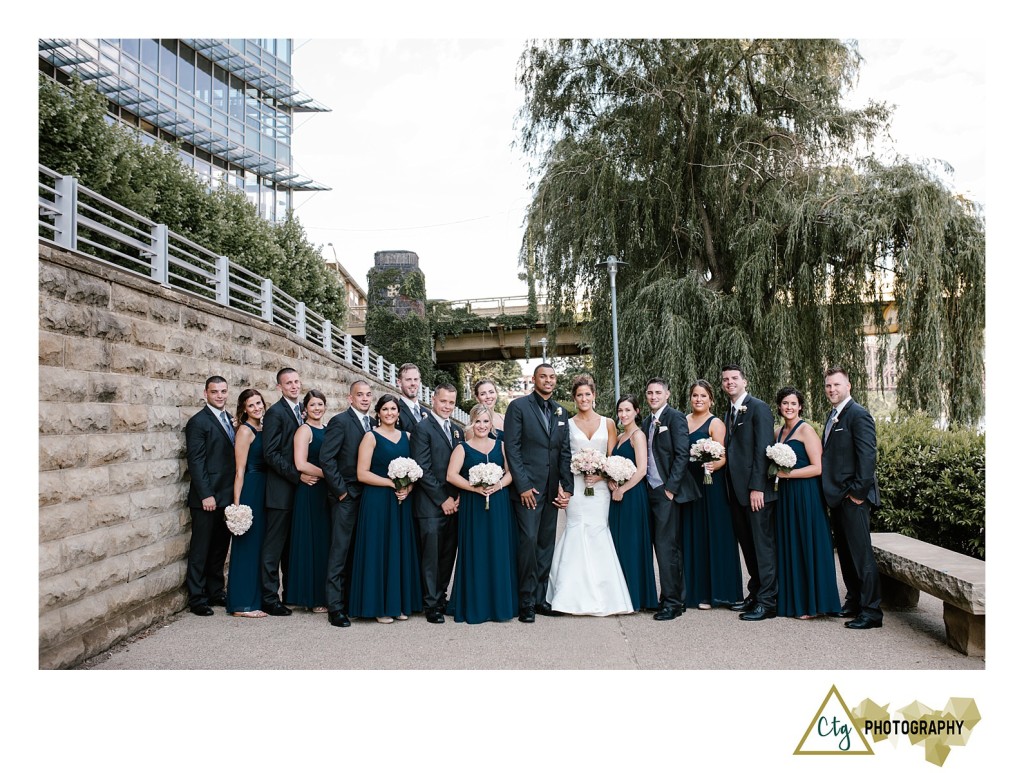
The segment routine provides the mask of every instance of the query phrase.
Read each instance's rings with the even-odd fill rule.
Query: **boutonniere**
[[[563,415],[563,410],[561,406],[560,406],[556,408],[555,415],[559,417]]]
[[[460,438],[459,430],[457,428],[453,430],[453,435],[456,440],[459,440]]]
[[[745,405],[741,405],[736,409],[738,414],[745,414],[747,411],[747,406]]]
[[[658,418],[654,417],[652,417],[652,423],[655,428],[661,427],[661,423]]]

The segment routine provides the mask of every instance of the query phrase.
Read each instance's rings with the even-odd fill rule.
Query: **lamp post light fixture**
[[[542,347],[542,361],[545,362],[547,361],[547,347],[548,339],[545,337],[539,341]]]
[[[616,402],[621,395],[620,390],[618,333],[617,316],[616,277],[619,266],[626,265],[625,261],[620,261],[616,256],[610,255],[603,261],[598,259],[595,265],[606,265],[610,279],[612,324],[613,362],[614,386]]]

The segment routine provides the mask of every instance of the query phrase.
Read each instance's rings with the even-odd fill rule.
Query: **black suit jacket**
[[[655,433],[651,443],[658,470],[667,491],[673,492],[675,502],[689,502],[703,497],[700,490],[687,468],[690,448],[688,427],[685,415],[666,404],[660,418],[660,425]],[[653,418],[653,414],[643,421],[643,430],[646,436],[650,437],[650,429]]]
[[[775,442],[773,417],[769,406],[764,402],[747,394],[742,404],[747,410],[738,414],[735,426],[730,428],[730,416],[731,404],[722,419],[726,425],[726,472],[731,491],[738,502],[745,506],[750,505],[750,490],[762,491],[766,502],[776,500],[778,495],[769,479],[768,472],[769,461],[765,450]]]
[[[191,480],[188,497],[188,507],[201,508],[203,499],[214,496],[218,509],[232,504],[235,472],[234,446],[226,431],[209,406],[205,406],[202,410],[190,418],[186,424],[185,431],[187,464]]]
[[[299,424],[291,407],[283,397],[279,401],[269,408],[264,416],[263,429],[263,448],[267,469],[266,496],[265,506],[272,509],[291,510],[295,487],[300,481],[300,476],[294,464],[293,437]]]
[[[414,514],[417,518],[435,517],[441,514],[441,505],[449,497],[459,497],[459,490],[446,482],[447,471],[450,458],[456,444],[462,440],[462,432],[451,423],[453,436],[450,441],[445,436],[444,430],[430,414],[413,429],[410,441],[411,454],[423,471],[423,475],[413,488]]]
[[[552,406],[556,411],[554,426],[550,430],[533,393],[512,400],[507,410],[504,423],[504,447],[516,494],[535,488],[540,492],[541,501],[549,502],[557,497],[559,483],[568,494],[573,494],[574,479],[570,469],[570,447],[569,442],[568,413],[553,402]]]
[[[337,499],[346,495],[352,499],[358,498],[362,490],[362,484],[358,482],[356,469],[359,445],[366,431],[359,416],[352,407],[334,416],[327,425],[320,455],[320,465],[328,486],[329,496]]]
[[[417,427],[419,422],[416,421],[409,408],[403,399],[399,396],[398,400],[399,408],[399,429],[411,433]],[[417,406],[419,407],[420,422],[430,416],[429,412],[421,406]]]
[[[838,507],[847,494],[868,502],[877,507],[881,503],[875,471],[877,453],[875,424],[873,418],[865,408],[851,399],[837,417],[823,447],[822,460],[822,486],[826,501],[830,507]]]

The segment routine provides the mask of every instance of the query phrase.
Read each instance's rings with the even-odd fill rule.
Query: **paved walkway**
[[[297,610],[290,617],[250,619],[229,617],[220,607],[213,617],[198,617],[186,611],[81,666],[90,669],[607,669],[636,670],[683,669],[788,669],[811,670],[884,669],[983,670],[985,659],[964,656],[945,644],[941,601],[922,593],[920,605],[914,610],[886,611],[883,629],[850,631],[836,617],[804,621],[785,617],[757,623],[743,622],[729,609],[689,610],[677,620],[656,623],[649,612],[608,618],[538,616],[534,624],[509,623],[457,624],[449,617],[443,625],[428,624],[422,614],[388,625],[357,619],[349,629],[330,627],[326,615]]]

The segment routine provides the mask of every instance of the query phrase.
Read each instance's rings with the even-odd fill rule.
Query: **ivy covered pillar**
[[[429,322],[426,316],[426,295],[424,275],[418,264],[418,255],[411,250],[377,251],[374,256],[374,266],[367,274],[368,294],[366,328],[366,342],[375,351],[397,365],[410,361],[420,368],[424,384],[430,384],[433,372],[433,352]]]

